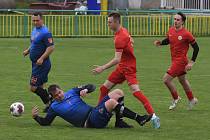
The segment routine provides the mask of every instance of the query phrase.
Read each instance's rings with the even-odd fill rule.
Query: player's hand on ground
[[[161,41],[159,40],[155,40],[154,43],[155,46],[160,47],[161,45]]]
[[[195,62],[191,61],[186,65],[185,70],[186,71],[190,71],[191,70],[193,65],[194,65]]]
[[[38,117],[39,111],[39,110],[37,106],[36,106],[32,108],[32,116],[34,119],[37,115]]]
[[[29,53],[28,49],[23,51],[23,55],[24,57],[28,55]]]
[[[101,74],[99,73],[103,72],[104,69],[103,66],[94,65],[94,67],[96,68],[92,69],[92,73],[95,74]]]
[[[39,58],[36,63],[38,65],[42,65],[43,61],[43,59],[41,58]]]
[[[80,96],[83,97],[87,96],[88,89],[84,89],[80,91]]]

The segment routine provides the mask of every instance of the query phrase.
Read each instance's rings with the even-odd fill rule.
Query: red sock
[[[141,102],[144,106],[144,107],[146,110],[148,114],[153,114],[154,112],[154,111],[149,101],[145,95],[140,91],[137,91],[133,93],[133,97],[134,95],[140,102],[141,100]]]
[[[171,94],[174,100],[178,99],[178,95],[177,91],[173,91],[172,93],[171,91]]]
[[[100,87],[100,95],[98,100],[98,104],[102,101],[105,96],[108,95],[109,89],[103,85]]]
[[[191,101],[194,97],[192,91],[187,91],[185,92],[187,96],[189,101]]]

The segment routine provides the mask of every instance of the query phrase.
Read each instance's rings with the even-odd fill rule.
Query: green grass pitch
[[[24,58],[22,55],[22,51],[29,46],[29,38],[24,38],[13,39],[1,38],[0,41],[0,121],[0,140],[79,140],[129,140],[185,140],[197,140],[199,139],[206,140],[210,139],[210,89],[209,84],[210,74],[209,55],[210,49],[209,38],[196,38],[200,47],[200,52],[196,63],[193,67],[192,71],[187,75],[195,95],[200,101],[192,111],[187,110],[188,101],[180,84],[174,79],[182,100],[175,111],[169,111],[168,109],[171,99],[169,92],[162,82],[162,77],[170,64],[170,57],[169,48],[166,46],[160,49],[153,46],[153,41],[160,38],[134,38],[135,42],[135,53],[137,60],[137,76],[140,82],[140,86],[144,93],[148,97],[161,121],[161,128],[157,130],[153,129],[150,122],[143,127],[138,126],[136,122],[126,119],[127,122],[135,126],[133,129],[114,129],[114,116],[106,129],[92,129],[76,128],[68,124],[68,123],[57,117],[50,127],[41,127],[31,118],[31,109],[34,105],[38,105],[41,111],[44,107],[40,100],[37,96],[30,93],[28,89],[29,79],[31,72],[31,64],[28,57]],[[99,75],[95,76],[91,74],[92,65],[103,64],[110,60],[114,55],[113,38],[59,38],[55,40],[56,48],[51,57],[52,63],[52,68],[49,77],[48,85],[54,83],[58,83],[65,91],[76,85],[87,83],[93,83],[97,85],[97,90],[84,100],[92,105],[96,104],[98,97],[99,86],[103,83],[112,69],[106,71]],[[125,94],[125,105],[141,114],[145,113],[143,106],[133,97],[126,83],[116,87],[124,90]],[[9,105],[16,101],[22,101],[26,107],[23,116],[16,118],[11,116],[9,112]],[[189,53],[189,57],[191,57],[192,49]]]

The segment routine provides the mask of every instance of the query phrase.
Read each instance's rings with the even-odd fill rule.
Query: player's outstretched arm
[[[155,40],[154,43],[155,46],[159,47],[163,45],[167,45],[171,42],[169,42],[169,38],[166,38],[161,41],[159,40]]]
[[[93,74],[99,74],[105,70],[112,67],[113,66],[118,64],[121,60],[122,52],[115,52],[115,57],[107,63],[101,66],[94,65],[95,67],[92,71]]]
[[[87,85],[82,85],[75,88],[78,92],[78,93],[81,97],[85,97],[87,94],[92,92],[95,91],[96,87],[95,85],[91,84],[85,84]]]
[[[160,45],[167,45],[171,42],[169,42],[169,38],[166,38],[162,40]]]
[[[39,112],[38,107],[34,106],[36,107],[33,107],[32,112],[32,116],[34,120],[38,123],[43,126],[47,126],[51,124],[56,116],[53,112],[50,111],[50,108],[46,116],[45,117],[45,118],[39,116]]]
[[[91,92],[95,91],[96,87],[95,85],[91,84],[87,84],[85,85],[84,85],[77,87],[81,90],[87,89],[88,90],[87,93],[91,93]]]

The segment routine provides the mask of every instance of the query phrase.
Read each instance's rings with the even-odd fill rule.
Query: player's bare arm
[[[115,52],[115,56],[112,60],[105,64],[101,66],[99,66],[95,65],[95,67],[92,71],[93,74],[99,74],[105,70],[113,66],[118,64],[121,60],[122,52]]]
[[[154,44],[156,47],[160,47],[161,45],[161,41],[160,40],[156,40],[155,39]]]
[[[51,47],[48,47],[43,55],[37,60],[36,64],[38,65],[42,65],[43,61],[48,57],[49,57],[49,56],[54,50],[54,46],[49,46]]]
[[[190,71],[191,70],[193,65],[194,65],[195,62],[191,60],[190,60],[186,66],[185,69],[185,71]]]
[[[23,51],[23,56],[27,56],[29,53],[30,47],[28,48],[27,49]]]
[[[161,40],[163,41],[157,40],[154,41],[154,45],[158,46],[156,47],[161,47],[163,45],[167,45],[171,42],[169,42],[169,38],[164,38],[166,39]]]

